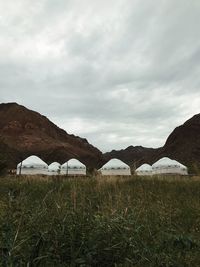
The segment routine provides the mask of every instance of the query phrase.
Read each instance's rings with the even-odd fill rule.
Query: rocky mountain
[[[131,166],[134,168],[136,168],[144,163],[148,163],[151,164],[157,159],[157,155],[158,155],[161,149],[159,148],[156,149],[152,148],[147,148],[140,146],[130,146],[125,149],[119,150],[113,150],[104,154],[104,159],[105,157],[106,161],[110,160],[112,158],[117,158],[123,161],[130,166]]]
[[[162,149],[161,152],[162,155],[166,155],[175,159],[179,161],[193,169],[198,168],[200,168],[200,114],[197,114],[188,120],[182,125],[178,127],[176,127],[172,133],[171,133],[167,139],[165,144]]]
[[[6,104],[0,104],[0,152],[6,159],[10,168],[16,167],[16,164],[28,156],[33,154],[38,156],[48,163],[55,161],[62,163],[66,162],[69,159],[74,157],[80,160],[90,168],[94,168],[103,160],[101,151],[93,146],[85,139],[69,134],[55,125],[50,120],[38,113],[16,103],[10,103]]]
[[[76,158],[83,162],[90,170],[99,168],[111,158],[117,158],[122,160],[134,169],[144,163],[152,164],[162,157],[166,156],[177,160],[194,170],[200,169],[200,114],[196,115],[174,130],[168,137],[164,146],[159,148],[147,148],[140,146],[130,146],[125,149],[119,150],[113,150],[104,154],[99,150],[93,146],[85,139],[69,134],[55,125],[50,120],[38,113],[16,103],[10,103],[6,104],[0,104],[0,156],[6,158],[9,168],[15,168],[17,163],[32,154],[39,156],[48,163],[55,161],[62,163],[66,162],[69,158]]]
[[[137,167],[144,163],[152,164],[153,163],[162,157],[169,157],[178,161],[189,167],[190,171],[194,173],[197,169],[200,170],[200,114],[197,114],[187,121],[182,125],[174,129],[174,130],[168,137],[164,146],[160,148],[152,149],[154,148],[147,148],[139,146],[134,147],[132,146],[125,148],[127,149],[116,151],[114,150],[110,152],[104,154],[105,159],[116,158],[123,160],[126,163],[133,167]]]

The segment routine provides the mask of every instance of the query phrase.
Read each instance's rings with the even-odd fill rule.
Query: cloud
[[[158,147],[163,145],[168,135],[174,128],[199,111],[200,93],[199,89],[200,83],[200,41],[199,37],[200,12],[200,4],[198,0],[189,1],[183,0],[148,0],[115,0],[107,1],[87,0],[83,1],[73,0],[49,0],[33,1],[29,0],[7,1],[0,0],[0,7],[3,11],[0,17],[0,102],[15,101],[37,111],[41,112],[67,131],[87,138],[92,143],[104,151],[123,148],[132,145],[142,145],[152,147]]]

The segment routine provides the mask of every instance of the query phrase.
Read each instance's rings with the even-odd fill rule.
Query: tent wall
[[[156,166],[158,167],[153,167],[153,173],[154,175],[165,174],[173,174],[171,175],[175,174],[186,175],[189,173],[187,173],[187,169],[176,166]]]
[[[136,174],[139,176],[151,176],[152,175],[152,171],[139,170],[137,171],[136,169]]]
[[[69,169],[65,168],[62,168],[61,170],[61,174],[64,175],[86,175],[86,168],[80,168],[76,167],[78,168],[67,168]]]
[[[130,168],[123,169],[119,169],[115,168],[117,169],[102,169],[100,170],[102,175],[106,175],[110,176],[110,175],[114,176],[121,175],[131,175],[131,173]]]
[[[27,168],[22,167],[21,170],[21,174],[24,175],[35,175],[39,174],[48,175],[48,169],[46,168],[35,168],[25,167]],[[17,167],[17,175],[19,175],[20,169],[21,168]]]

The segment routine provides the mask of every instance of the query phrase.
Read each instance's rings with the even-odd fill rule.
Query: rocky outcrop
[[[200,170],[200,114],[197,114],[187,121],[182,125],[174,129],[174,130],[169,136],[164,146],[160,148],[152,149],[154,148],[147,148],[139,146],[135,147],[131,146],[123,150],[116,151],[114,150],[103,155],[107,159],[113,158],[117,158],[122,160],[131,166],[137,167],[144,163],[148,163],[151,164],[163,157],[169,157],[173,159],[177,160],[185,165],[189,168],[191,172],[196,172]]]
[[[89,144],[87,140],[77,136],[71,135],[58,127],[45,117],[38,113],[15,103],[9,103],[7,104],[0,104],[0,152],[6,159],[10,168],[14,168],[18,162],[33,154],[38,156],[48,163],[55,161],[62,163],[66,162],[69,158],[77,158],[90,168],[96,167],[103,160],[101,151]]]
[[[147,163],[152,164],[157,158],[158,153],[159,155],[160,149],[160,148],[155,149],[153,148],[147,148],[140,146],[130,146],[125,149],[119,150],[113,150],[110,152],[104,154],[104,159],[105,157],[106,161],[111,159],[112,158],[117,158],[123,161],[130,166],[134,168],[136,168],[144,163]]]
[[[192,170],[195,171],[195,170],[200,168],[200,114],[197,114],[180,126],[175,128],[174,130],[169,136],[166,141],[166,142],[161,151],[161,154],[170,157],[179,161],[187,166]]]
[[[117,158],[122,160],[134,169],[144,163],[152,164],[162,157],[166,156],[175,159],[189,167],[193,171],[200,169],[200,114],[196,115],[174,130],[169,136],[164,146],[160,148],[147,148],[140,146],[130,146],[125,149],[119,150],[113,150],[104,154],[99,150],[93,146],[85,139],[69,134],[65,131],[54,124],[44,116],[34,111],[28,109],[16,103],[9,103],[7,104],[0,104],[0,155],[6,158],[9,168],[15,168],[18,162],[31,155],[36,155],[48,163],[56,161],[63,163],[72,158],[77,158],[86,165],[88,170],[98,169],[109,160],[113,158]]]

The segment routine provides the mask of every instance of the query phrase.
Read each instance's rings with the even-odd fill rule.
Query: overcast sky
[[[96,146],[103,151],[125,148],[130,145],[140,145],[150,147],[158,147],[163,145],[170,132],[176,127],[200,111],[200,0],[194,0],[34,0],[0,0],[0,102],[17,102],[41,113],[68,132],[87,138],[89,142]]]

